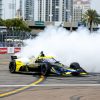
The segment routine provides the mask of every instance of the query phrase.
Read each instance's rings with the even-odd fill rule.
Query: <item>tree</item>
[[[30,29],[25,22],[20,19],[15,18],[13,19],[9,19],[5,20],[5,25],[9,31],[11,29],[18,31],[18,30],[21,31],[30,31]]]
[[[0,26],[4,26],[4,20],[0,18]]]
[[[93,23],[94,24],[98,25],[100,22],[100,15],[95,11],[97,10],[90,9],[88,10],[87,10],[83,16],[83,22],[85,22],[89,24],[90,28],[90,33],[92,30]]]
[[[5,25],[7,28],[8,33],[9,32],[13,26],[13,23],[11,19],[7,19],[6,21],[5,19]]]
[[[6,38],[7,36],[11,37],[9,36],[13,37],[13,40],[17,38],[23,39],[22,38],[26,37],[26,33],[30,32],[31,30],[28,26],[23,20],[16,18],[12,19],[9,19],[5,20],[5,25],[7,28]]]

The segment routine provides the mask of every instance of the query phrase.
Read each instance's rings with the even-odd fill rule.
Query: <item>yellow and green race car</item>
[[[9,64],[9,70],[11,73],[20,72],[26,72],[24,71],[29,72],[38,72],[43,75],[46,76],[51,75],[49,74],[53,74],[65,76],[78,76],[85,75],[88,73],[81,67],[80,66],[77,62],[75,62],[71,63],[69,67],[64,65],[58,61],[53,58],[55,57],[49,56],[41,56],[37,58],[33,58],[35,57],[29,59],[26,64],[26,62],[23,62],[25,61],[21,58],[17,58],[17,56],[11,56],[11,60]]]

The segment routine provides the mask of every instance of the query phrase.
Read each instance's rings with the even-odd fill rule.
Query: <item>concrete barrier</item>
[[[4,54],[15,53],[19,52],[21,49],[20,47],[0,47],[0,54]]]

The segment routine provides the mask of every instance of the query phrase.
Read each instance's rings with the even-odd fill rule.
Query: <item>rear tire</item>
[[[40,67],[42,68],[40,69],[41,75],[46,76],[48,76],[50,72],[50,66],[46,63],[43,64],[42,63]]]
[[[15,61],[11,61],[13,62],[10,62],[9,66],[9,70],[11,73],[15,73],[16,71],[16,65]]]

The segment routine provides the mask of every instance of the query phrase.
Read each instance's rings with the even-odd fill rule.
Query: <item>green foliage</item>
[[[31,30],[27,25],[25,22],[20,19],[14,18],[15,19],[10,19],[4,20],[0,19],[0,26],[6,26],[8,30],[22,31],[25,31],[30,32]]]
[[[4,26],[5,22],[4,20],[0,19],[0,26]]]
[[[88,23],[90,26],[90,32],[92,29],[92,25],[95,24],[97,25],[100,24],[100,15],[95,11],[97,10],[90,9],[88,10],[87,10],[83,16],[83,21],[84,23]]]
[[[8,28],[6,29],[10,29],[13,25],[12,21],[10,20],[12,19],[9,19],[5,20],[5,26]]]

